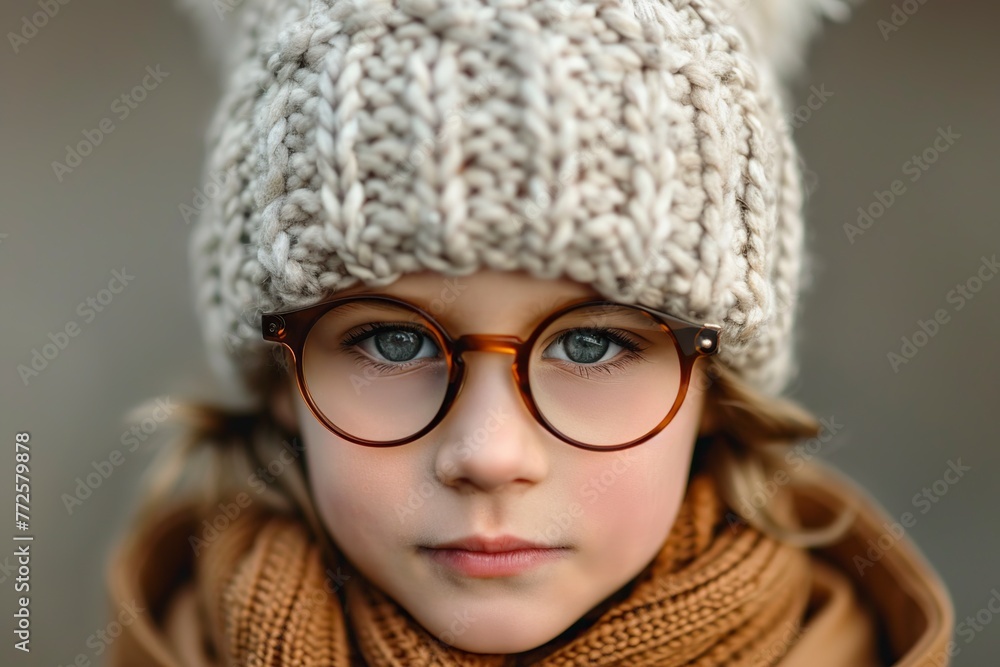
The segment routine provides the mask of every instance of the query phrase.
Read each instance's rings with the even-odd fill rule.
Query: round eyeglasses
[[[363,446],[400,446],[426,435],[443,419],[460,394],[466,377],[465,352],[493,352],[513,355],[512,374],[528,412],[549,432],[573,446],[594,450],[618,450],[638,445],[660,432],[672,420],[685,399],[695,360],[718,353],[720,326],[711,324],[696,324],[647,307],[586,298],[557,309],[539,322],[526,340],[510,335],[469,334],[454,338],[428,312],[404,300],[384,295],[351,295],[300,309],[262,315],[262,338],[284,345],[293,355],[299,392],[317,419],[338,436]]]

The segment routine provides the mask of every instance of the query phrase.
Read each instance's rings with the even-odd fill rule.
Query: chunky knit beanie
[[[779,394],[795,374],[793,325],[804,266],[801,169],[787,121],[785,83],[801,71],[805,48],[824,16],[841,20],[849,10],[842,0],[174,0],[194,18],[219,75],[224,94],[208,130],[205,180],[216,184],[195,221],[190,248],[197,308],[212,366],[228,389],[227,401],[251,407],[262,399],[258,379],[275,361],[260,331],[260,313],[314,304],[351,285],[386,286],[407,273],[430,270],[457,277],[480,269],[521,270],[540,278],[567,278],[590,285],[608,299],[660,308],[675,315],[722,325],[719,359],[760,391]]]

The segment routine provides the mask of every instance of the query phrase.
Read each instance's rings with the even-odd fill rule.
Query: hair
[[[857,511],[847,506],[825,526],[803,528],[792,510],[792,490],[811,481],[818,472],[806,456],[794,470],[789,464],[801,450],[802,440],[819,436],[822,426],[812,414],[791,399],[765,395],[748,385],[732,369],[710,357],[700,374],[693,374],[692,382],[705,382],[705,409],[712,414],[712,433],[699,433],[690,473],[705,469],[714,477],[723,499],[729,507],[728,520],[744,522],[781,541],[805,548],[835,543],[850,527]],[[308,523],[324,550],[336,554],[336,548],[320,520],[309,490],[304,447],[297,433],[287,431],[268,407],[254,411],[239,411],[198,400],[180,403],[170,419],[181,424],[181,435],[165,443],[145,472],[146,480],[133,517],[136,527],[148,527],[172,500],[198,503],[204,512],[212,512],[244,491],[259,508],[298,515]],[[281,382],[289,385],[288,358],[282,356],[266,380],[265,396],[271,396]],[[152,407],[152,401],[133,412],[133,420]]]
[[[791,399],[763,394],[749,385],[727,366],[712,358],[706,368],[705,378],[710,384],[707,391],[705,408],[714,418],[713,433],[701,435],[693,471],[701,464],[713,474],[724,500],[739,519],[784,542],[807,548],[827,545],[837,541],[850,529],[858,512],[852,504],[835,511],[828,525],[807,527],[800,526],[792,507],[794,490],[817,480],[822,474],[812,462],[813,454],[802,455],[804,441],[819,437],[823,426],[811,412]],[[762,494],[766,501],[759,505],[754,500]],[[799,465],[790,467],[797,456]]]

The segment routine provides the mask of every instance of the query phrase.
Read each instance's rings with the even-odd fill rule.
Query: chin
[[[534,629],[530,632],[518,633],[509,633],[497,628],[490,628],[474,634],[471,630],[456,638],[449,644],[457,648],[471,653],[494,654],[513,654],[531,650],[545,643],[558,636],[559,632],[545,633]]]
[[[536,606],[528,613],[516,612],[497,606],[491,606],[484,609],[456,611],[447,616],[432,619],[431,624],[423,627],[434,628],[433,634],[442,641],[463,651],[486,654],[508,654],[524,652],[538,647],[553,639],[570,626],[577,618],[568,616],[565,608],[546,610]]]

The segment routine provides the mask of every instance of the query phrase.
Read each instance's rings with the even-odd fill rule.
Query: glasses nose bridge
[[[457,358],[467,351],[495,352],[511,354],[516,356],[524,342],[516,336],[483,334],[466,334],[456,340],[454,346],[454,354]]]

